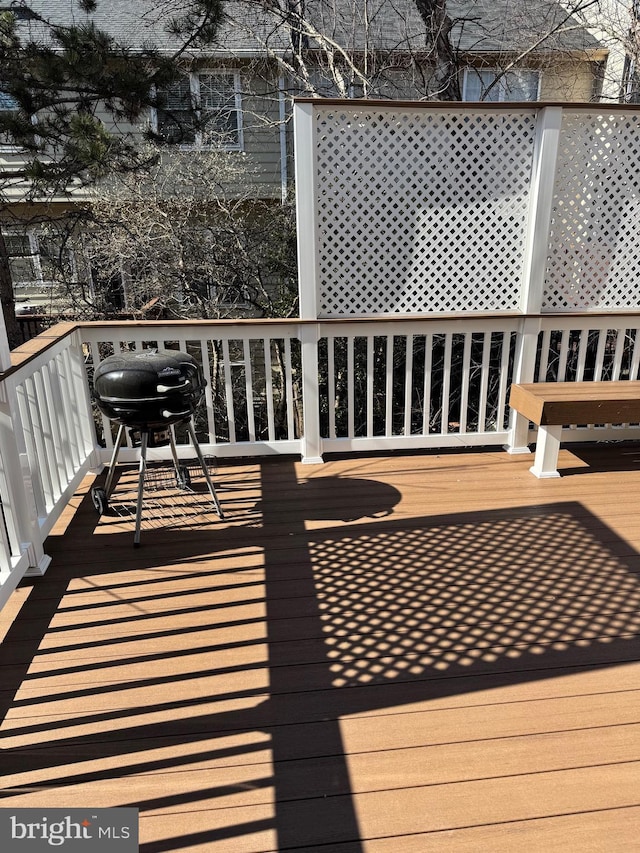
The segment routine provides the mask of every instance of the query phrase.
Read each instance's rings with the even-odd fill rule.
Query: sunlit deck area
[[[88,476],[45,543],[53,562],[43,577],[23,580],[2,612],[3,807],[133,806],[140,809],[140,851],[264,852],[286,850],[383,853],[439,851],[629,851],[640,833],[640,446],[625,444],[562,448],[557,480],[538,480],[529,473],[532,457],[495,450],[442,451],[328,458],[324,465],[305,465],[287,458],[219,461],[216,479],[226,518],[218,520],[202,482],[194,480],[191,492],[146,492],[141,548],[132,548],[134,469],[123,467],[109,514],[99,518],[90,500]]]

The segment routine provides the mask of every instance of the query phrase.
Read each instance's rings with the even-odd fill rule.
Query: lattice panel
[[[638,274],[640,251],[640,118],[637,113],[589,114],[568,112],[563,116],[549,244],[543,309],[549,311],[603,309],[636,309],[640,307],[640,278]]]
[[[317,162],[320,313],[321,317],[517,309],[521,282],[535,127],[535,112],[493,113],[350,109],[318,108],[316,130]]]

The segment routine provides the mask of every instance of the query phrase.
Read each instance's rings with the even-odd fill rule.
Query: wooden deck
[[[19,588],[2,615],[3,807],[133,806],[140,809],[140,850],[223,853],[301,850],[317,853],[413,853],[460,851],[630,851],[640,835],[640,447],[622,445],[560,451],[560,479],[539,481],[528,472],[533,458],[496,451],[359,457],[309,467],[284,459],[220,464],[217,480],[227,520],[217,519],[198,481],[190,495],[172,489],[148,494],[140,549],[132,548],[132,473],[122,471],[110,515],[98,520],[85,486],[47,543],[53,562],[45,577]]]

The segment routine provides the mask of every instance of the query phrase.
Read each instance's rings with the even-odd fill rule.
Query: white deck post
[[[531,186],[531,198],[525,247],[520,308],[524,314],[540,313],[543,304],[545,276],[548,252],[549,232],[552,214],[558,150],[562,123],[563,107],[545,107],[539,111],[534,150]]]
[[[539,327],[539,321],[526,315],[540,314],[542,310],[550,228],[552,212],[557,160],[563,113],[562,107],[545,107],[539,111],[532,167],[531,194],[525,249],[520,305],[520,309],[526,318],[520,331],[513,383],[533,382]],[[506,450],[511,453],[528,453],[528,420],[514,410],[512,414],[510,439]]]
[[[540,328],[540,322],[538,318],[523,318],[520,324],[515,359],[513,383],[533,382],[538,337]],[[508,453],[513,454],[531,453],[528,445],[529,419],[512,409],[509,444],[504,447]]]
[[[300,316],[302,320],[318,320],[317,207],[315,124],[313,103],[295,103],[294,108],[294,129],[298,264]],[[303,413],[302,462],[307,463],[322,463],[322,440],[320,434],[318,382],[318,328],[316,323],[302,323],[300,335],[301,340]]]
[[[318,328],[316,324],[306,324],[301,327],[300,337],[302,345],[301,353],[302,361],[303,413],[302,462],[308,464],[317,464],[323,462],[322,453],[322,439],[320,433],[318,380]]]

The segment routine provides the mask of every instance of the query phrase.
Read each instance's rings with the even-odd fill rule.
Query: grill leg
[[[224,515],[219,501],[205,461],[198,442],[191,419],[187,423],[187,427],[198,459],[207,482],[208,487],[217,513],[220,518],[224,520]]]
[[[138,489],[135,526],[134,543],[134,547],[138,547],[140,543],[140,531],[142,515],[143,496],[144,484],[144,479],[146,468],[146,463],[147,449],[149,434],[148,430],[141,430],[141,453],[139,467]]]
[[[181,475],[180,466],[180,462],[178,456],[175,442],[174,427],[172,424],[169,428],[170,440],[170,444],[176,477],[176,481],[180,482]]]
[[[107,500],[110,497],[118,455],[124,439],[125,426],[121,424],[119,427],[110,462],[107,476],[105,484],[105,492]]]

